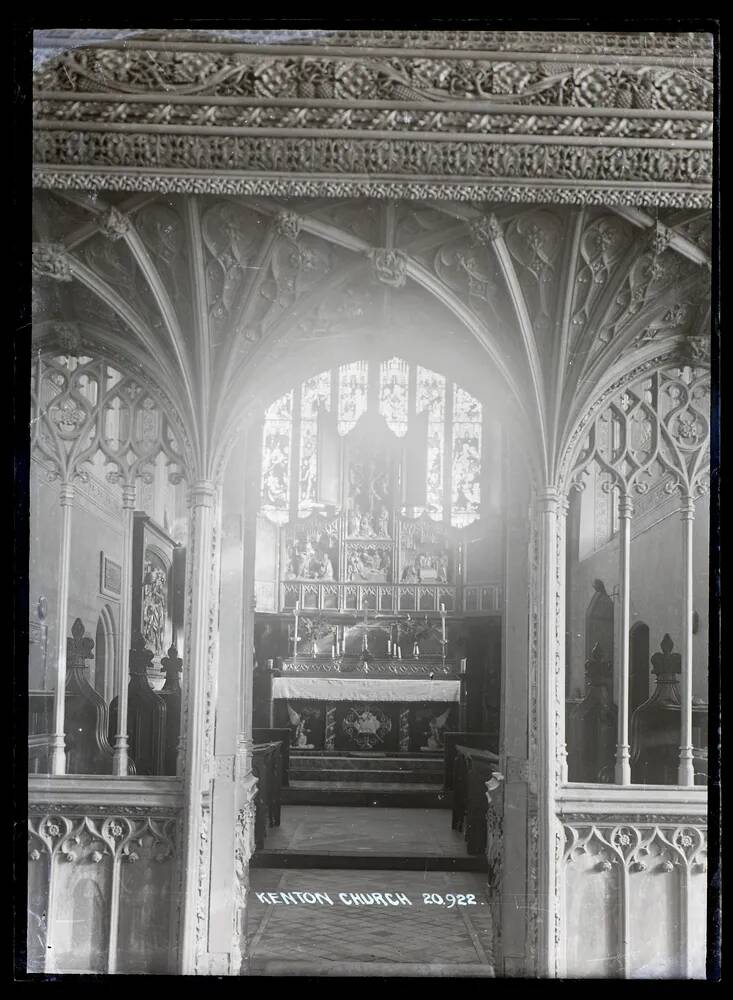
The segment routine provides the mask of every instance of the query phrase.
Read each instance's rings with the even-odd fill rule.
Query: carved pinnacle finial
[[[182,671],[182,660],[178,655],[178,651],[175,642],[172,643],[168,650],[167,656],[161,659],[161,664],[167,676],[162,690],[180,690],[179,675]]]
[[[32,273],[37,276],[51,278],[58,281],[71,281],[73,276],[66,252],[66,248],[62,244],[50,243],[35,243],[32,248]]]
[[[71,637],[67,638],[67,667],[69,671],[80,671],[85,669],[85,661],[93,657],[94,641],[85,635],[85,626],[80,618],[76,618],[71,629]]]
[[[666,675],[673,677],[681,673],[681,654],[672,652],[674,644],[669,634],[665,634],[660,644],[661,652],[657,652],[651,656],[652,669],[657,676]]]

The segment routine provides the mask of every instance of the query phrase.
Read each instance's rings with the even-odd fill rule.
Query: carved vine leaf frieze
[[[260,98],[311,98],[349,100],[499,100],[506,103],[577,107],[712,110],[712,66],[701,61],[693,70],[683,66],[647,66],[570,63],[535,60],[468,59],[447,56],[412,59],[372,55],[361,51],[353,57],[321,53],[302,57],[228,51],[224,48],[192,51],[99,48],[66,53],[35,75],[36,91],[72,92],[77,90],[134,95],[154,91],[176,94]]]

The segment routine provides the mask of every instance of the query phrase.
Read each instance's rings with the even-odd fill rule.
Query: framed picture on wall
[[[104,551],[100,551],[100,577],[99,590],[102,595],[114,598],[119,599],[121,594],[121,576],[122,568],[120,564],[106,555]]]

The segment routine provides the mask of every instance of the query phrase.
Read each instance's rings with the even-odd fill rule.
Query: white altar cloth
[[[336,678],[281,676],[273,679],[272,695],[274,699],[333,701],[405,702],[460,702],[460,680],[400,679]]]

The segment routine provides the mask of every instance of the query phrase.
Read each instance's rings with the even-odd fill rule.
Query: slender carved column
[[[70,553],[72,514],[75,486],[65,481],[60,488],[61,523],[58,576],[56,667],[56,685],[54,697],[53,720],[53,733],[50,751],[50,770],[52,774],[61,775],[66,772],[65,738],[65,705],[68,605],[70,566]]]
[[[189,496],[189,535],[191,552],[187,602],[186,704],[184,780],[186,811],[181,940],[181,973],[190,975],[196,972],[197,935],[203,931],[201,909],[206,907],[206,901],[199,898],[200,882],[208,857],[208,829],[211,803],[203,801],[209,790],[204,787],[205,749],[205,725],[210,577],[210,564],[215,488],[211,481],[200,481],[192,485]]]
[[[564,600],[564,527],[566,504],[555,487],[547,487],[538,494],[539,530],[539,564],[536,584],[538,609],[537,718],[536,768],[538,801],[537,887],[539,909],[538,974],[555,978],[563,967],[560,952],[560,867],[562,855],[562,832],[555,813],[555,801],[558,788],[566,779],[564,736],[564,618],[562,611]]]
[[[134,511],[136,495],[135,485],[123,485],[122,490],[123,529],[121,587],[119,622],[119,635],[115,668],[117,688],[117,731],[114,736],[113,759],[113,773],[118,776],[125,776],[128,771],[128,710],[129,658],[131,641],[132,617],[132,583],[133,535]]]
[[[686,496],[683,501],[681,513],[682,526],[683,612],[681,738],[678,783],[683,786],[693,786],[694,776],[692,738],[692,682],[693,660],[692,649],[693,617],[693,530],[695,511],[693,498]]]
[[[619,602],[620,608],[618,632],[619,667],[618,698],[618,736],[616,754],[615,778],[616,784],[629,785],[631,781],[629,735],[629,662],[630,602],[630,557],[631,523],[633,512],[633,505],[628,495],[623,493],[619,501],[620,536],[619,547]]]

